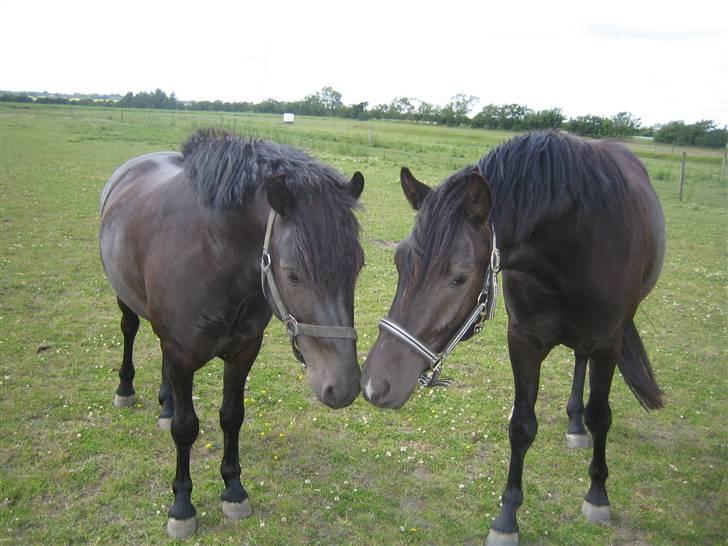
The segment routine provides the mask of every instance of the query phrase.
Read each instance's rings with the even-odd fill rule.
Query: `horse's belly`
[[[147,305],[142,272],[129,256],[129,247],[124,244],[123,234],[115,230],[106,229],[102,227],[100,238],[100,245],[101,259],[109,282],[119,298],[138,315],[148,320]]]

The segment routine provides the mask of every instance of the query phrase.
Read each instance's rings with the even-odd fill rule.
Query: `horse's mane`
[[[183,164],[193,190],[205,205],[213,209],[232,210],[240,208],[266,180],[274,176],[283,175],[296,203],[292,219],[296,226],[296,245],[299,261],[306,275],[319,285],[346,286],[354,282],[363,261],[363,253],[358,239],[359,224],[352,211],[358,206],[349,189],[348,181],[337,171],[295,148],[268,141],[237,137],[226,132],[201,128],[182,145]]]
[[[463,203],[468,175],[477,170],[489,181],[492,203],[490,219],[498,232],[509,232],[509,244],[517,245],[526,240],[543,221],[573,208],[583,214],[597,213],[616,206],[628,185],[620,165],[620,154],[614,152],[613,143],[596,143],[554,131],[540,131],[512,138],[483,157],[476,166],[469,166],[452,175],[426,197],[419,211],[414,231],[415,252],[414,275],[419,283],[434,270],[428,264],[437,264],[444,268],[466,215]]]
[[[499,146],[481,159],[477,167],[490,184],[493,204],[492,217],[495,227],[509,223],[514,244],[519,244],[529,237],[544,219],[558,215],[573,207],[582,214],[596,214],[616,207],[627,190],[627,183],[620,161],[620,154],[614,153],[613,143],[590,141],[551,130],[530,133],[516,137]]]

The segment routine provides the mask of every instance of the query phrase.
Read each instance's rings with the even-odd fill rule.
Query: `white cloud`
[[[108,3],[42,1],[6,4],[2,8],[0,89],[123,93],[161,88],[184,99],[261,100],[270,96],[283,100],[298,99],[329,84],[341,92],[346,103],[368,101],[373,105],[402,95],[442,104],[458,92],[480,96],[481,104],[515,102],[536,108],[561,107],[568,115],[593,114],[608,115],[627,109],[648,123],[679,119],[694,121],[705,117],[728,124],[728,10],[722,3],[696,0],[689,3],[613,1],[597,5],[567,0],[544,2],[465,2],[458,0],[438,4],[380,1],[349,5],[339,2],[223,2],[214,0],[203,3],[139,2]]]

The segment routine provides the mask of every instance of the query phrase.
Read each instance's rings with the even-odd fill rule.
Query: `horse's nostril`
[[[337,400],[335,392],[333,386],[329,386],[324,389],[322,396],[324,403],[331,407],[335,407]]]
[[[328,406],[334,409],[342,408],[351,404],[359,393],[359,386],[357,382],[353,388],[347,388],[340,385],[338,389],[333,386],[325,387],[322,393],[322,402]]]
[[[374,403],[384,398],[390,392],[390,384],[385,380],[374,380],[370,378],[364,386],[363,391],[366,399],[371,402]]]

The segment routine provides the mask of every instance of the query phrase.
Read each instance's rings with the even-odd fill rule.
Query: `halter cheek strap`
[[[266,284],[271,298],[268,300],[274,314],[286,325],[294,356],[306,367],[305,361],[296,341],[297,336],[302,335],[323,338],[337,338],[357,340],[356,330],[352,327],[336,326],[324,326],[299,322],[288,310],[282,298],[275,279],[272,268],[272,260],[269,249],[273,226],[277,213],[271,208],[268,218],[261,258],[261,285],[264,295],[266,295]]]
[[[500,270],[500,256],[493,225],[492,230],[492,249],[489,264],[486,271],[481,290],[476,301],[476,305],[461,326],[448,342],[442,352],[436,353],[431,350],[415,336],[399,325],[387,318],[380,319],[379,328],[393,335],[428,362],[428,369],[420,376],[419,381],[422,385],[429,387],[449,385],[451,381],[439,378],[444,361],[468,332],[472,329],[476,335],[481,329],[484,321],[492,319],[495,312],[498,291],[497,276]]]

